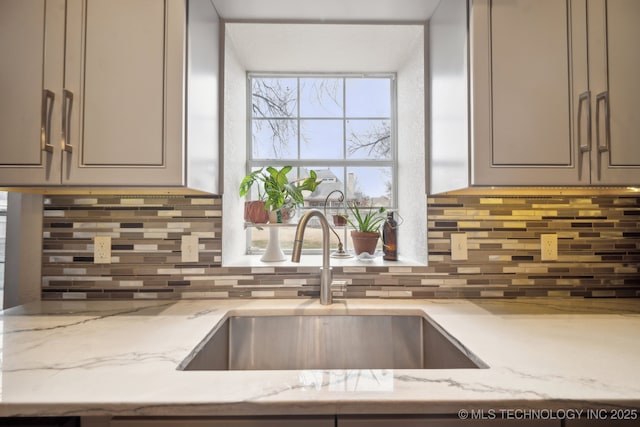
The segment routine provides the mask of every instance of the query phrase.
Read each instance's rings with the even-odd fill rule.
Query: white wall
[[[217,167],[219,163],[219,151],[216,144],[212,144],[212,139],[218,140],[219,126],[219,103],[214,101],[219,98],[219,76],[220,24],[218,15],[209,0],[189,0],[187,59],[188,63],[187,108],[187,137],[189,142],[187,154],[189,172],[187,175],[189,187],[214,193],[221,192]]]
[[[246,172],[247,124],[246,110],[247,94],[247,71],[237,58],[235,47],[229,38],[225,37],[224,54],[224,106],[223,110],[224,118],[224,171],[223,180],[224,184],[223,201],[223,242],[222,259],[223,265],[242,256],[246,251],[245,234],[243,226],[243,212],[244,200],[239,197],[238,190],[240,183]]]
[[[0,191],[0,301],[2,301],[3,294],[4,280],[5,263],[6,233],[6,220],[7,198],[7,193]]]
[[[5,266],[4,309],[40,299],[41,293],[42,236],[43,200],[41,195],[14,193],[9,193],[7,216],[7,248],[11,248],[6,253]]]
[[[447,0],[441,2],[430,21],[429,34],[431,118],[430,124],[431,132],[431,151],[430,194],[468,187],[469,183],[469,137],[468,120],[469,116],[467,54],[467,17],[466,0]]]
[[[425,64],[425,57],[424,31],[409,49],[410,54],[406,63],[397,72],[398,124],[398,190],[399,214],[405,221],[398,227],[398,249],[401,256],[423,263],[427,263],[427,231],[425,156],[426,148],[425,123],[426,119]]]

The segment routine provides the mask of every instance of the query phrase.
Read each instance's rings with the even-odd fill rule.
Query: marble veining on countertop
[[[454,414],[461,409],[506,409],[537,408],[552,409],[629,407],[640,408],[640,370],[636,369],[640,350],[640,299],[596,300],[566,299],[484,300],[413,300],[337,300],[332,306],[321,306],[317,300],[203,300],[181,301],[49,301],[30,304],[2,312],[2,351],[0,416],[73,415],[221,415],[404,413]],[[191,371],[176,369],[198,343],[225,317],[237,313],[252,315],[289,314],[372,314],[381,311],[387,314],[426,314],[488,365],[488,369],[374,370]]]

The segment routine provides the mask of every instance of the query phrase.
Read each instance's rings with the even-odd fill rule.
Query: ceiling
[[[424,50],[424,24],[397,24],[393,25],[367,24],[346,24],[260,23],[228,23],[226,27],[226,41],[232,45],[236,57],[247,70],[262,72],[394,72],[402,68],[410,55],[415,55]]]
[[[211,0],[219,15],[225,20],[250,20],[265,21],[269,20],[310,21],[351,21],[374,22],[410,22],[425,21],[430,18],[441,0]]]

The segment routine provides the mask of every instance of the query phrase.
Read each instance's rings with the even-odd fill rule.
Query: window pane
[[[322,181],[313,193],[305,197],[305,207],[318,208],[322,210],[324,207],[324,203],[327,197],[331,194],[331,198],[328,207],[336,205],[340,195],[339,193],[330,194],[337,189],[344,193],[345,189],[343,177],[344,175],[344,168],[340,167],[314,167],[312,168],[317,174],[317,179]],[[305,170],[303,169],[301,173]]]
[[[349,201],[354,200],[365,206],[377,206],[390,207],[393,205],[391,196],[392,184],[392,171],[391,167],[349,167],[347,170],[347,197]]]
[[[336,75],[316,76],[281,77],[277,76],[261,77],[251,76],[252,104],[249,111],[252,147],[250,151],[249,165],[263,164],[264,159],[274,166],[294,165],[290,180],[296,179],[292,176],[307,177],[310,169],[315,170],[321,183],[312,194],[304,194],[305,202],[295,215],[294,224],[307,209],[316,208],[326,212],[328,221],[333,224],[333,214],[349,214],[344,203],[357,201],[360,206],[394,207],[392,196],[395,156],[395,151],[392,144],[395,119],[392,115],[393,78],[370,78]],[[305,234],[305,252],[320,247],[322,235],[318,222],[313,218]],[[268,229],[261,230],[249,227],[251,253],[262,252],[268,240]],[[281,246],[285,251],[291,248],[295,227],[283,227],[279,229]],[[350,226],[334,227],[348,251],[352,244],[349,236]],[[332,250],[337,249],[337,240],[331,232]],[[340,193],[335,190],[345,193],[345,202],[339,202]],[[376,166],[376,161],[384,161],[385,166]],[[352,164],[363,160],[358,167]]]
[[[347,142],[347,158],[354,159],[363,159],[386,160],[392,158],[390,120],[348,120],[346,124]]]
[[[305,230],[303,246],[303,251],[309,251],[314,250],[319,253],[322,246],[322,232],[320,224],[316,218],[312,218]],[[248,252],[255,253],[259,253],[264,251],[267,247],[269,236],[269,231],[267,227],[260,229],[253,227],[249,227],[247,231],[251,233],[251,246]],[[296,228],[292,226],[290,227],[279,227],[280,246],[283,251],[288,252],[292,251]],[[338,249],[338,238],[332,233],[330,233],[330,246],[332,252]],[[344,232],[336,230],[339,234],[344,245],[345,242]]]
[[[302,78],[300,81],[300,117],[343,117],[343,79],[339,78]]]
[[[305,159],[343,159],[343,125],[341,120],[300,120],[301,132],[300,158]]]
[[[252,116],[255,118],[286,118],[295,116],[297,113],[297,79],[293,78],[258,78],[254,77],[252,80]]]
[[[346,117],[391,117],[390,89],[390,79],[357,79],[351,78],[346,80]]]
[[[253,119],[253,147],[252,154],[254,159],[294,159],[298,157],[297,133],[297,121],[293,120],[261,119]]]

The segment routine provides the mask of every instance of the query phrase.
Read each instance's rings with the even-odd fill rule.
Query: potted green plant
[[[288,222],[293,215],[293,209],[297,206],[304,204],[304,191],[313,192],[320,183],[317,179],[317,173],[310,169],[308,177],[295,180],[290,182],[287,175],[292,169],[292,166],[284,166],[279,169],[269,166],[268,167],[259,169],[247,175],[242,181],[240,187],[240,195],[244,196],[249,193],[250,189],[257,180],[262,184],[258,186],[258,200],[264,202],[263,210],[270,212],[269,217],[269,222],[276,223]]]
[[[361,211],[356,201],[347,205],[352,215],[346,218],[349,224],[355,229],[351,231],[352,240],[356,256],[365,252],[371,255],[375,254],[375,250],[380,234],[379,229],[385,219],[384,213],[386,208],[382,207],[377,209],[367,208],[367,212]]]
[[[244,208],[244,220],[253,223],[260,224],[267,223],[269,219],[269,213],[266,207],[266,194],[264,193],[262,185],[257,185],[257,200],[251,200],[245,201]],[[261,181],[262,173],[263,169],[261,168],[245,176],[241,182],[239,189],[239,194],[242,198],[248,195],[253,185],[257,181]]]

